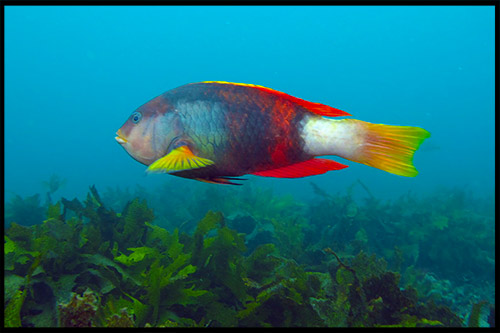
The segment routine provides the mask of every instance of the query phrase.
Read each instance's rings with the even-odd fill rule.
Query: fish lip
[[[116,133],[118,135],[115,138],[116,141],[120,144],[124,144],[128,142],[126,139],[121,136],[121,132],[119,129]]]
[[[118,136],[116,136],[115,139],[119,144],[123,144],[127,143],[127,140],[122,138]]]

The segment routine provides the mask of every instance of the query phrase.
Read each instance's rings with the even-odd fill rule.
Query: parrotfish
[[[211,183],[242,185],[236,182],[242,175],[249,174],[268,177],[296,178],[322,174],[329,171],[342,169],[348,166],[335,161],[317,156],[332,155],[380,169],[400,176],[413,177],[418,173],[413,164],[414,153],[423,141],[430,136],[429,132],[419,127],[376,124],[354,119],[331,119],[325,117],[348,117],[349,113],[323,104],[310,102],[263,86],[219,81],[204,82],[187,84],[164,93],[136,109],[117,132],[116,140],[137,161],[148,166],[147,173],[164,173]]]

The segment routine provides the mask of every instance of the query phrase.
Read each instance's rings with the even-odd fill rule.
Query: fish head
[[[148,165],[167,154],[171,148],[172,142],[178,135],[178,116],[174,109],[169,110],[168,103],[160,96],[159,96],[135,110],[118,130],[115,139],[134,159],[143,164]]]

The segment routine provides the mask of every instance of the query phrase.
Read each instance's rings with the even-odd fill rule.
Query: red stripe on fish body
[[[278,98],[275,102],[271,114],[272,114],[271,119],[272,125],[282,136],[277,136],[273,146],[268,147],[268,151],[271,157],[274,166],[282,166],[297,162],[297,158],[304,157],[297,153],[297,148],[303,149],[300,143],[300,135],[297,135],[298,126],[296,126],[302,118],[303,116],[297,109],[302,107],[295,105],[293,105],[289,102],[282,99],[284,98]],[[300,144],[300,148],[296,146]]]
[[[302,146],[302,139],[300,135],[298,125],[307,111],[301,106],[293,103],[281,96],[269,91],[257,89],[251,86],[220,84],[220,88],[224,95],[234,100],[235,96],[247,96],[246,103],[250,106],[245,113],[246,129],[238,132],[235,127],[229,126],[233,134],[233,141],[238,143],[240,136],[246,134],[248,138],[247,147],[253,147],[251,158],[246,154],[249,150],[241,146],[233,151],[233,156],[241,156],[240,165],[246,162],[250,164],[246,173],[277,168],[311,158],[311,156],[303,153]],[[241,116],[241,112],[236,112],[236,117]]]
[[[197,83],[183,86],[170,91],[162,95],[181,117],[184,130],[187,136],[192,138],[197,155],[214,160],[214,165],[203,168],[177,172],[176,175],[190,178],[224,176],[238,176],[258,171],[273,169],[312,158],[302,151],[302,139],[299,132],[299,123],[308,111],[301,106],[292,102],[277,94],[247,86],[227,84],[207,83]]]

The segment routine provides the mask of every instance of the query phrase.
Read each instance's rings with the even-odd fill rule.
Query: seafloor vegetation
[[[163,186],[152,194],[139,186],[133,191],[109,188],[100,195],[93,186],[85,199],[52,201],[50,194],[56,191],[59,183],[54,178],[44,205],[38,195],[24,198],[15,195],[6,205],[4,314],[6,327],[87,326],[125,327],[293,326],[494,326],[494,216],[493,199],[476,199],[463,190],[439,190],[425,197],[417,197],[410,193],[394,201],[381,202],[359,181],[346,193],[331,195],[312,183],[316,199],[310,203],[299,202],[291,196],[278,196],[267,190],[245,185],[245,190],[226,186],[205,186],[202,191],[187,180],[185,188]],[[361,191],[366,199],[355,201],[352,191]]]

